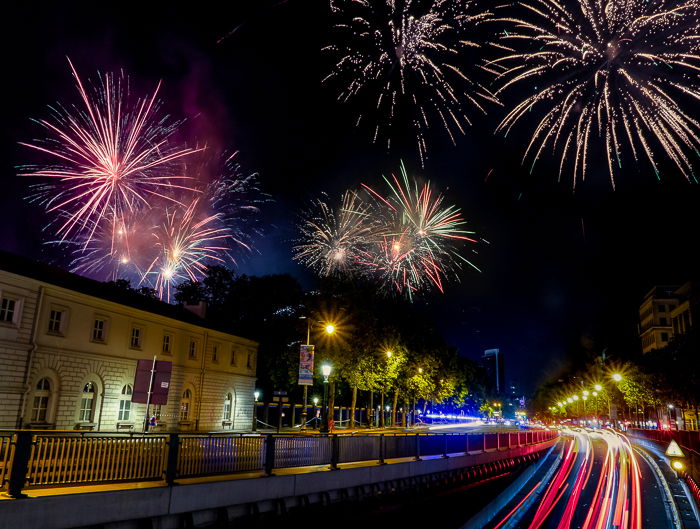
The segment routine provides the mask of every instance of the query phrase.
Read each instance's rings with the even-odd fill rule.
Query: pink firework
[[[221,224],[221,214],[208,215],[199,197],[195,198],[188,206],[176,205],[166,208],[161,223],[151,230],[154,243],[155,256],[147,266],[142,276],[142,281],[153,285],[160,298],[170,302],[171,287],[187,279],[197,281],[206,274],[206,267],[213,262],[223,263],[229,252],[232,236],[229,230]]]
[[[187,186],[186,177],[177,174],[173,162],[202,149],[172,147],[170,140],[178,125],[177,121],[168,123],[167,117],[159,115],[157,98],[160,82],[150,97],[130,101],[127,78],[123,74],[118,77],[108,74],[100,77],[100,83],[87,90],[70,60],[70,65],[82,103],[68,107],[60,106],[53,108],[51,119],[36,120],[50,135],[46,140],[21,144],[48,156],[53,162],[42,166],[30,166],[20,175],[45,178],[49,181],[39,185],[33,199],[44,205],[49,213],[56,215],[56,234],[61,241],[82,232],[87,243],[104,221],[118,227],[122,219],[147,206],[150,199],[159,198],[174,202],[173,192],[179,189],[194,191]]]

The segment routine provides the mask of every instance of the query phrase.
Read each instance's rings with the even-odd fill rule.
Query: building
[[[687,334],[689,330],[693,325],[694,317],[698,308],[698,289],[691,280],[678,288],[675,293],[678,303],[671,313],[671,317],[673,332],[673,336]]]
[[[678,297],[676,293],[678,286],[656,286],[646,294],[640,307],[640,326],[639,331],[642,347],[642,352],[645,354],[653,350],[666,347],[673,335],[672,314],[678,307]]]
[[[650,290],[646,295],[640,307],[640,336],[643,354],[666,346],[674,336],[686,334],[693,324],[695,314],[698,309],[698,289],[693,281],[689,281],[680,286],[657,286]]]
[[[0,428],[20,427],[67,430],[141,430],[146,414],[146,405],[132,402],[136,364],[139,359],[172,361],[172,370],[167,405],[151,407],[151,415],[156,415],[160,430],[214,430],[251,428],[255,381],[257,343],[208,327],[202,319],[186,309],[148,298],[0,251],[0,424]]]
[[[482,362],[487,375],[487,379],[491,383],[493,388],[495,388],[496,394],[500,394],[506,391],[504,376],[504,365],[503,356],[499,349],[489,349],[484,351],[482,358]]]

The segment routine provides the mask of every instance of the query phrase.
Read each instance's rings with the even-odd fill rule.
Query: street
[[[486,526],[473,522],[465,524],[464,529],[483,527],[490,529],[522,528],[533,529],[543,528],[562,529],[569,528],[594,529],[638,529],[647,528],[662,529],[679,527],[678,514],[666,480],[670,474],[663,474],[651,457],[632,446],[625,436],[609,430],[566,429],[562,431],[561,440],[539,468]]]

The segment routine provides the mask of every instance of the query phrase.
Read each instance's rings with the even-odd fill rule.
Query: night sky
[[[42,135],[30,118],[46,117],[46,105],[76,98],[66,56],[70,57],[83,77],[94,77],[95,72],[126,69],[134,86],[147,93],[162,78],[164,108],[175,117],[187,119],[182,131],[188,140],[206,144],[215,152],[239,150],[239,161],[248,172],[258,172],[263,189],[275,200],[261,214],[268,234],[256,242],[257,253],[241,261],[238,272],[252,274],[291,273],[310,288],[313,275],[291,260],[294,223],[301,207],[324,190],[335,195],[362,182],[376,184],[382,175],[398,171],[400,160],[444,191],[449,201],[460,206],[472,229],[490,244],[479,244],[469,256],[484,272],[463,270],[460,283],[451,283],[444,294],[435,293],[416,303],[416,308],[437,317],[449,342],[467,356],[477,359],[485,348],[500,348],[506,356],[506,377],[517,379],[525,391],[559,368],[571,354],[607,348],[627,355],[637,353],[636,328],[639,304],[644,293],[655,284],[676,284],[698,276],[697,235],[700,225],[699,186],[684,183],[669,169],[659,183],[645,164],[626,168],[613,192],[605,168],[593,166],[587,181],[573,191],[569,178],[557,183],[558,161],[545,157],[532,174],[519,164],[528,130],[518,129],[507,139],[493,134],[504,109],[492,105],[484,118],[473,113],[474,123],[454,146],[442,132],[430,138],[429,158],[421,169],[410,140],[389,152],[371,142],[371,131],[354,126],[356,108],[336,102],[336,92],[319,82],[331,63],[319,51],[329,37],[327,3],[320,0],[238,0],[226,3],[201,2],[182,8],[161,2],[107,4],[85,3],[6,3],[2,33],[4,104],[1,108],[0,157],[3,185],[0,248],[45,261],[51,254],[42,244],[43,213],[25,202],[29,180],[18,176],[16,166],[34,161],[32,153],[16,143]]]

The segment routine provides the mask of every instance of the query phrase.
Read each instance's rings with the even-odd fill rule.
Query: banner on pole
[[[167,404],[171,373],[172,369],[172,362],[168,361],[156,361],[151,392],[150,404],[159,405],[163,405]],[[153,360],[138,360],[132,396],[132,402],[146,404],[148,401],[148,395],[149,385],[151,378],[151,371],[154,365]]]
[[[314,354],[314,345],[300,345],[298,384],[309,386],[313,385]]]

